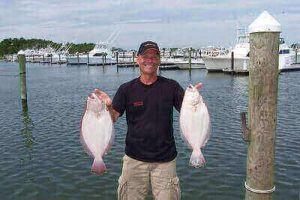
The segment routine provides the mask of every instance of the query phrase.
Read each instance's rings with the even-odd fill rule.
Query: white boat
[[[175,65],[180,69],[189,69],[189,59],[187,58],[175,58],[171,57],[171,58],[166,57],[162,57],[161,60],[161,64],[162,66]],[[195,59],[196,58],[192,58],[191,61],[191,69],[205,69],[203,60],[199,58]]]
[[[93,49],[87,54],[81,54],[77,53],[76,55],[70,56],[67,59],[67,63],[71,65],[78,64],[97,65],[102,65],[103,63],[108,64],[112,64],[116,63],[116,61],[112,54],[111,47],[114,42],[117,38],[120,33],[121,29],[120,27],[119,29],[117,29],[110,35],[106,41],[107,42],[101,42],[97,43]]]
[[[203,57],[203,60],[205,64],[205,68],[210,72],[222,72],[224,68],[225,69],[227,68],[231,68],[232,64],[232,54],[233,52],[234,59],[233,66],[235,70],[246,70],[249,64],[249,52],[250,48],[249,39],[249,35],[245,33],[241,33],[241,29],[238,30],[236,46],[234,48],[226,54],[222,53],[226,51],[220,51],[219,53],[216,51],[212,53],[210,57],[208,53],[207,55]]]
[[[67,58],[67,64],[70,65],[86,65],[88,61],[88,54],[84,53],[77,53],[79,52],[75,53],[74,55],[68,55]]]
[[[107,43],[99,43],[95,45],[95,47],[87,54],[81,54],[71,55],[67,57],[67,63],[70,65],[82,64],[93,65],[102,65],[103,63],[110,64],[116,63],[115,59],[113,58],[111,50],[107,48],[109,48]]]
[[[296,52],[286,44],[283,38],[280,38],[279,59],[279,71],[281,71],[294,70],[292,69],[296,67],[292,64],[295,64],[296,62]]]
[[[249,34],[239,34],[238,37],[236,46],[227,54],[223,55],[211,56],[203,57],[206,69],[210,72],[221,72],[225,70],[230,70],[232,67],[232,52],[234,53],[233,66],[233,71],[244,71],[242,72],[248,71],[250,57],[249,59],[250,46],[249,39]],[[295,51],[291,48],[285,43],[283,38],[280,38],[279,45],[279,63],[278,67],[279,71],[288,70],[294,67],[292,64],[295,63]]]
[[[90,65],[100,65],[104,63],[108,64],[112,64],[117,62],[116,61],[113,57],[112,55],[112,51],[109,49],[109,45],[106,43],[99,43],[95,45],[94,49],[90,51],[88,55],[89,55],[88,62],[87,64]]]
[[[67,57],[69,53],[68,52],[68,51],[72,45],[73,44],[68,45],[64,44],[62,44],[59,48],[51,53],[52,55],[51,63],[54,64],[60,64],[67,63]]]
[[[188,69],[190,68],[189,59],[189,54],[191,54],[191,69],[205,69],[203,59],[196,55],[200,52],[196,51],[194,51],[188,52],[190,51],[190,47],[185,47],[187,48],[179,48],[174,51],[171,51],[171,49],[165,49],[161,50],[161,65],[165,66],[172,65],[176,66],[178,70],[179,69]]]

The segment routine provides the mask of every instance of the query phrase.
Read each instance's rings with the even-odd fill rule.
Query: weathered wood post
[[[102,66],[104,66],[104,61],[105,57],[104,59],[104,54],[102,54]]]
[[[132,54],[132,58],[133,70],[135,70],[135,52],[133,50]]]
[[[125,51],[123,49],[122,55],[123,53],[122,57],[123,63],[125,63],[125,59],[127,63],[127,60],[125,58]]]
[[[191,54],[192,48],[189,48],[188,51],[189,59],[188,57],[189,65],[189,72],[191,75]]]
[[[61,64],[61,56],[59,52],[58,56],[59,54],[59,59],[58,64]]]
[[[89,65],[89,53],[87,53],[87,65]]]
[[[235,73],[234,72],[234,53],[232,50],[231,55],[231,74]]]
[[[249,78],[249,114],[248,116],[250,133],[249,138],[247,161],[247,175],[245,185],[246,190],[245,197],[246,200],[272,200],[272,194],[275,190],[273,172],[275,148],[275,137],[277,113],[278,72],[279,48],[279,35],[281,30],[281,26],[268,12],[264,11],[249,27],[250,37],[250,55]]]
[[[50,64],[52,64],[52,54],[50,54]]]
[[[27,100],[26,80],[26,63],[25,52],[21,50],[21,51],[18,52],[19,68],[20,87],[20,95],[22,104],[22,108],[23,112],[27,112],[28,111]]]
[[[298,49],[297,47],[295,50],[295,63],[298,63],[297,57]]]
[[[77,53],[77,63],[79,66],[79,53],[77,51],[76,55]]]
[[[117,73],[119,70],[118,71],[119,63],[119,53],[117,51],[115,55],[116,55],[116,61],[117,69]]]

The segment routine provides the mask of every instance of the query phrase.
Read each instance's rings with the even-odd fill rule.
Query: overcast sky
[[[37,38],[48,39],[57,42],[99,42],[108,40],[113,33],[118,33],[113,45],[119,47],[136,49],[140,42],[147,40],[155,40],[162,47],[178,47],[191,46],[196,48],[211,45],[220,45],[226,47],[234,44],[235,40],[237,27],[248,27],[263,10],[267,10],[282,26],[282,35],[289,44],[300,41],[300,0],[249,0],[245,1],[233,0],[123,0],[30,0],[0,0],[0,40],[11,37]]]

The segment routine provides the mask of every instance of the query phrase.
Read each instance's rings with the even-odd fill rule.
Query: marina
[[[176,50],[161,48],[161,64],[160,69],[165,70],[175,70],[205,69],[210,73],[222,73],[240,75],[247,75],[249,68],[249,54],[250,50],[249,35],[244,29],[238,29],[237,34],[236,45],[231,49],[209,47],[197,49],[189,48],[172,48]],[[119,67],[137,67],[136,58],[136,50],[125,50],[119,51],[110,49],[111,47],[110,43],[100,42],[102,43],[97,43],[91,51],[87,53],[82,53],[70,54],[68,51],[72,45],[67,46],[63,44],[56,50],[52,47],[48,46],[47,48],[37,49],[28,49],[24,50],[26,61],[31,63],[54,64],[60,64],[73,66],[80,65],[94,66],[115,65]],[[299,66],[300,56],[298,52],[298,48],[292,48],[286,44],[284,38],[280,38],[279,43],[279,61],[278,68],[279,72],[292,71],[296,71],[300,70]],[[18,62],[17,54],[4,56],[4,61],[13,62]]]
[[[79,140],[79,126],[87,94],[97,86],[113,96],[119,85],[138,76],[139,70],[134,71],[130,68],[119,68],[119,73],[116,66],[84,66],[70,67],[56,64],[48,65],[37,63],[27,63],[28,113],[23,113],[19,97],[18,63],[0,62],[0,107],[1,141],[2,150],[0,162],[1,168],[0,174],[2,178],[0,182],[2,186],[0,190],[1,199],[56,199],[115,199],[118,180],[121,170],[123,152],[126,129],[126,121],[124,116],[116,123],[116,141],[111,151],[105,158],[109,172],[100,177],[92,174],[87,170],[91,164],[91,160],[83,150]],[[199,81],[203,83],[202,95],[207,103],[212,118],[212,136],[207,146],[203,151],[207,161],[206,166],[200,169],[195,169],[188,166],[190,153],[179,136],[178,113],[174,110],[174,133],[178,152],[177,163],[178,174],[180,181],[183,199],[227,199],[238,200],[243,199],[245,191],[244,184],[246,173],[246,157],[247,145],[242,139],[239,113],[247,110],[248,92],[248,76],[230,76],[220,73],[208,73],[202,69],[194,69],[190,75],[188,71],[180,70],[161,71],[160,75],[177,80],[184,88],[190,83]],[[299,127],[300,99],[298,91],[300,71],[283,73],[279,75],[278,114],[274,173],[276,189],[273,200],[294,199],[299,198],[300,162],[299,152],[300,148]]]
[[[44,199],[105,200],[143,199],[222,200],[300,200],[300,95],[299,91],[300,61],[299,15],[295,10],[300,4],[293,2],[277,2],[259,1],[255,3],[234,3],[230,1],[218,2],[144,1],[62,2],[30,0],[30,4],[25,1],[0,1],[0,9],[3,17],[0,34],[0,151],[0,200],[13,199],[20,200]],[[110,100],[105,93],[113,100],[113,109],[110,105]]]

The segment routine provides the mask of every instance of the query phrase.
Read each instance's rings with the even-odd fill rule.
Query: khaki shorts
[[[180,193],[179,180],[176,173],[176,158],[172,161],[164,163],[151,163],[139,161],[131,158],[126,155],[123,158],[123,165],[122,174],[119,179],[118,196],[118,200],[142,200],[146,199],[150,182],[151,182],[153,196],[155,200],[180,200]]]

